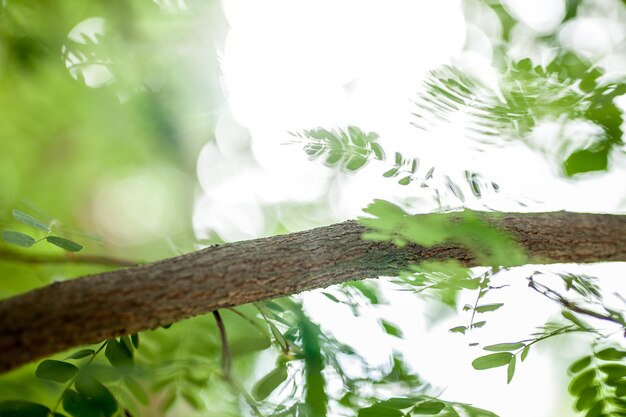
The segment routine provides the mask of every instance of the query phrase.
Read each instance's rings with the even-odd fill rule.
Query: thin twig
[[[246,401],[254,413],[258,417],[263,417],[254,400],[246,390],[232,376],[232,359],[230,349],[228,344],[225,326],[218,310],[214,310],[212,313],[216,321],[217,326],[219,330],[222,349],[222,377],[235,393],[242,396]],[[233,311],[239,313],[235,310],[231,310]]]
[[[218,310],[214,310],[212,313],[216,321],[217,326],[219,330],[221,343],[222,347],[222,368],[225,380],[232,380],[231,368],[232,368],[231,364],[232,362],[230,349],[228,344],[226,332],[224,324]]]
[[[534,280],[532,276],[528,278],[529,282],[529,287],[548,298],[556,302],[565,308],[573,312],[577,313],[598,319],[611,322],[619,325],[623,327],[623,323],[609,316],[580,306],[573,301],[569,300],[554,290]]]
[[[101,255],[91,255],[70,253],[63,255],[41,254],[29,254],[4,248],[0,248],[0,260],[11,262],[34,264],[88,264],[125,267],[134,266],[139,264],[137,261]]]

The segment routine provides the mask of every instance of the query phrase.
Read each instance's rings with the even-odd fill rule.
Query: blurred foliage
[[[220,15],[213,5],[202,2],[187,2],[185,14],[170,12],[151,1],[106,1],[85,2],[76,1],[0,2],[0,106],[3,110],[0,133],[0,228],[26,235],[34,231],[10,213],[16,209],[38,219],[52,231],[85,247],[86,253],[128,257],[127,245],[133,245],[132,262],[152,260],[172,255],[172,241],[192,249],[190,218],[196,155],[199,149],[212,135],[213,109],[222,100],[217,88],[217,65],[202,65],[199,56],[215,57],[215,52],[206,45],[220,35]],[[58,279],[103,270],[95,265],[53,265],[12,263],[0,255],[0,264],[3,274],[0,296],[9,296]],[[148,208],[159,216],[150,223],[150,234],[138,228]],[[33,241],[20,235],[3,233],[3,240],[28,246]],[[148,235],[140,245],[119,235],[125,230]],[[63,250],[39,243],[32,252],[62,255]],[[133,195],[146,200],[142,205],[128,204]],[[215,22],[213,33],[204,29],[209,22]]]
[[[176,183],[162,185],[170,189],[161,198],[177,201],[172,228],[164,236],[190,233],[189,219],[192,183],[186,178],[194,174],[197,150],[212,136],[213,117],[211,110],[222,100],[217,88],[217,66],[200,65],[198,56],[215,55],[214,51],[205,44],[220,32],[212,34],[202,29],[212,21],[219,22],[215,7],[205,2],[188,2],[187,13],[170,13],[151,1],[128,2],[107,0],[86,3],[77,1],[3,2],[0,11],[0,107],[4,110],[0,127],[0,208],[5,213],[15,208],[92,232],[98,232],[93,209],[98,194],[106,184],[136,175],[152,175],[156,172],[180,172],[180,178],[169,178]],[[156,259],[168,254],[169,250],[163,243],[136,251],[137,259]],[[115,251],[116,242],[111,239],[105,242],[108,250]]]
[[[534,149],[544,153],[559,164],[563,173],[568,176],[586,172],[606,170],[610,151],[623,152],[622,111],[614,100],[626,93],[626,82],[620,81],[601,80],[602,70],[583,61],[570,52],[562,52],[546,66],[536,65],[528,58],[510,64],[502,74],[498,90],[485,86],[478,80],[454,67],[446,67],[433,71],[425,84],[425,90],[418,98],[417,127],[428,130],[451,119],[452,113],[461,112],[470,115],[470,121],[465,128],[467,136],[487,144],[498,144],[505,140],[524,140]],[[532,139],[531,134],[536,127],[545,122],[555,122],[562,126],[556,138]],[[567,125],[576,121],[600,128],[590,133],[567,129]]]
[[[501,231],[481,219],[478,213],[467,211],[452,214],[448,213],[433,213],[412,216],[408,214],[399,206],[384,200],[376,200],[363,211],[372,216],[360,218],[359,222],[372,230],[364,234],[364,239],[379,241],[391,241],[398,246],[402,247],[410,243],[428,247],[447,242],[457,243],[471,251],[484,265],[507,266],[514,266],[523,264],[528,260],[512,237]]]
[[[626,415],[626,365],[624,361],[626,354],[624,349],[613,347],[608,347],[600,350],[594,349],[593,355],[582,357],[572,364],[569,370],[573,377],[568,387],[569,392],[576,398],[575,407],[577,411],[586,412],[586,416],[597,415],[610,415],[621,416]]]

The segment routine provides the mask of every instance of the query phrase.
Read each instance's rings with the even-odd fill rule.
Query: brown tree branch
[[[388,243],[364,241],[360,236],[366,229],[352,221],[302,232],[222,245],[154,263],[53,284],[0,302],[0,370],[7,370],[42,357],[75,346],[94,343],[116,336],[153,328],[217,309],[288,295],[352,280],[396,274],[410,263],[453,259],[470,266],[477,263],[468,251],[455,245],[442,244],[429,248],[411,246],[400,249]],[[568,262],[626,261],[626,216],[553,212],[555,213],[511,214],[482,213],[483,218],[513,235],[535,263]]]

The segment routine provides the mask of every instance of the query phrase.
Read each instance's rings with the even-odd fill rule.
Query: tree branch
[[[396,274],[410,263],[453,259],[472,267],[478,263],[466,249],[454,245],[444,244],[429,248],[410,246],[400,249],[389,243],[363,241],[360,236],[366,229],[352,220],[308,231],[211,247],[196,252],[150,264],[94,275],[50,285],[0,302],[0,370],[7,370],[42,357],[79,345],[95,343],[116,336],[153,328],[214,310],[288,295],[352,280]],[[535,263],[615,261],[626,261],[626,216],[555,212],[551,213],[517,214],[482,213],[484,219],[513,235]]]

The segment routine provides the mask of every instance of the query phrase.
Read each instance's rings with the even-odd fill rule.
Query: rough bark
[[[0,370],[6,370],[74,346],[94,343],[116,336],[153,328],[213,310],[297,293],[347,281],[395,274],[408,264],[426,261],[454,259],[471,266],[477,263],[467,250],[457,246],[444,244],[429,248],[411,246],[400,249],[388,243],[377,243],[362,240],[363,227],[351,221],[307,231],[211,247],[189,254],[149,264],[56,283],[0,302]],[[626,216],[556,212],[528,214],[483,214],[484,218],[513,235],[535,263],[615,261],[626,261]]]

